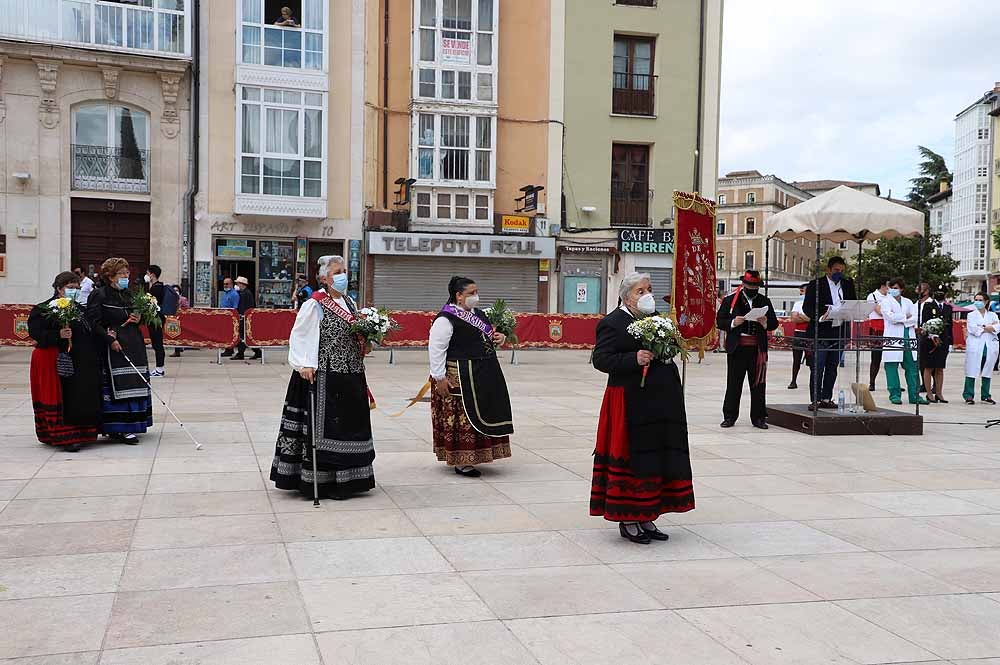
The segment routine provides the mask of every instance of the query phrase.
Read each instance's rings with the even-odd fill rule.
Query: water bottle
[[[845,403],[845,393],[843,389],[841,389],[838,395],[838,399],[837,410],[838,414],[843,414],[846,412]]]

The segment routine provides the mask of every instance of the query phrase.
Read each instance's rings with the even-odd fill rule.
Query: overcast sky
[[[918,161],[916,145],[925,145],[945,156],[949,169],[953,169],[954,116],[1000,81],[1000,2],[996,0],[836,0],[725,0],[720,153],[720,172],[753,169],[790,181],[822,178],[879,182],[884,197],[891,187],[893,197],[904,198]]]

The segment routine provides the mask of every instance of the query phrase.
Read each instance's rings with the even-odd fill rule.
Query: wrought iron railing
[[[83,145],[72,145],[72,190],[103,191],[145,194],[150,192],[148,163],[149,157],[149,150],[124,150],[118,147]]]
[[[655,96],[656,76],[644,74],[615,73],[613,79],[613,113],[627,115],[653,116],[655,111]]]

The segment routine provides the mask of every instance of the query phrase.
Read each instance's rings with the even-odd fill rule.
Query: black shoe
[[[793,381],[788,385],[788,389],[791,390],[793,390],[798,388],[797,383],[794,381]]]
[[[946,404],[950,402],[949,401],[939,396],[939,397],[935,398],[938,403],[942,403]]]
[[[234,354],[233,350],[226,349],[221,355],[223,357],[230,357]]]
[[[967,399],[965,400],[967,405],[973,405],[975,404],[975,400],[973,399]]]
[[[138,445],[139,441],[138,437],[132,433],[119,433],[115,434],[110,437],[114,440],[127,445]]]
[[[995,405],[996,403],[991,397],[987,397],[987,398],[981,400],[981,402],[992,405]]]
[[[625,523],[619,523],[621,537],[626,539],[634,543],[643,544],[647,545],[651,543],[651,538],[637,523],[630,523],[629,526],[634,527],[638,533],[634,534],[630,533]]]
[[[230,360],[242,361],[246,359],[245,358],[243,354],[236,354],[229,357]]]
[[[469,466],[467,467],[461,467],[455,466],[455,473],[466,477],[477,478],[482,475],[480,471],[474,467]]]
[[[874,392],[876,391],[876,387],[875,384],[871,383],[873,384],[869,384],[868,388],[870,392]]]
[[[640,523],[639,527],[650,539],[660,541],[665,541],[669,540],[669,535],[660,531],[654,523],[650,522],[646,523]],[[651,525],[652,529],[646,527],[646,524]]]
[[[833,409],[835,410],[839,407],[833,401],[829,400],[824,400],[819,403],[819,408],[826,409]]]
[[[767,426],[766,420],[760,419],[762,420],[752,421],[752,425],[756,428],[764,430],[770,429],[768,425]]]
[[[60,447],[60,450],[65,452],[74,453],[78,452],[82,449],[80,444],[71,444],[65,445]]]
[[[723,428],[731,428],[735,425],[735,421],[726,419],[720,423],[720,427]]]

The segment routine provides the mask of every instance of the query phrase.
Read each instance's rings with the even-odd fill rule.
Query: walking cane
[[[320,503],[318,491],[317,451],[316,444],[316,390],[315,383],[310,383],[310,440],[313,475],[314,507],[320,507]]]
[[[155,391],[142,373],[123,350],[121,354],[140,378],[147,386],[150,391],[151,395],[155,397],[165,408],[178,424],[192,442],[197,450],[202,450],[202,444],[198,442],[195,438],[164,400]]]

